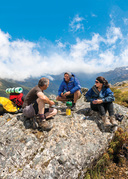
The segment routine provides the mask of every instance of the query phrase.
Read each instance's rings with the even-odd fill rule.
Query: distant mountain
[[[114,70],[112,70],[107,72],[101,73],[99,75],[103,76],[110,82],[108,83],[115,84],[116,82],[120,82],[123,81],[128,80],[128,66],[124,67],[115,68]]]
[[[60,80],[57,78],[60,76],[56,76],[56,77],[52,82],[50,79],[50,83],[49,88],[47,88],[44,92],[46,95],[55,94],[57,95],[57,92],[59,85]],[[17,82],[19,83],[19,84],[30,88],[30,89],[37,85],[39,80],[41,77],[39,78],[30,78],[24,81]]]
[[[54,80],[50,80],[50,83],[49,88],[46,88],[48,89],[44,92],[48,94],[48,95],[53,94],[57,95],[58,91],[58,89],[64,77],[64,73],[63,73],[59,75],[50,75],[53,79]],[[82,87],[87,87],[87,88],[91,87],[94,83],[95,77],[95,75],[86,74],[82,73],[75,73],[76,76],[79,80]],[[17,82],[20,84],[24,86],[26,86],[31,88],[38,84],[38,82],[41,77],[39,78],[30,78],[22,82]]]
[[[6,80],[8,79],[4,80],[6,79],[0,79],[0,97],[9,97],[9,95],[4,91],[8,88],[19,87],[19,86],[23,88],[23,90],[24,88],[23,93],[26,95],[30,89],[29,87],[21,85],[21,84],[16,82],[12,80]]]
[[[95,74],[76,73],[75,74],[76,76],[79,80],[82,87],[90,88],[93,84],[94,85],[96,77],[101,76],[105,77],[108,81],[109,83],[114,84],[117,82],[119,82],[123,81],[128,80],[128,66],[126,67],[122,67],[116,68],[107,72],[103,72]],[[5,89],[9,87],[13,87],[22,86],[24,90],[24,94],[25,94],[33,87],[38,84],[38,82],[41,77],[37,78],[30,78],[22,82],[23,81],[18,81],[6,80],[0,79],[0,96],[4,96],[3,95],[7,96],[6,92],[5,94]],[[63,73],[59,75],[50,75],[53,79],[54,80],[50,80],[50,84],[45,93],[46,94],[48,95],[53,94],[57,95],[58,90],[59,86],[61,83],[63,79],[64,73]]]

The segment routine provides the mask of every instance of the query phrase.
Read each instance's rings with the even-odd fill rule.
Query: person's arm
[[[42,99],[44,102],[45,103],[49,104],[50,106],[55,105],[54,101],[50,100],[49,99],[46,95],[45,96],[43,92],[38,92],[37,94],[38,98]]]
[[[96,99],[98,100],[93,100],[92,103],[95,104],[99,104],[103,103],[103,100],[101,99]]]
[[[58,94],[60,97],[63,96],[64,88],[63,82],[62,82],[58,90]]]
[[[113,93],[110,88],[107,88],[105,93],[105,97],[101,100],[103,100],[103,103],[112,102],[115,100],[114,94]]]
[[[87,93],[86,92],[85,96],[87,100],[87,102],[91,102],[95,99],[92,98],[92,94],[93,92],[92,88],[90,89],[89,89]]]
[[[80,84],[77,78],[74,78],[74,86],[70,91],[71,95],[72,94],[78,90],[82,89],[81,88]]]

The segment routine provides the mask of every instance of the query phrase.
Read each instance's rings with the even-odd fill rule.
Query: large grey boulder
[[[65,112],[61,112],[61,114],[57,114],[54,119],[49,120],[54,126],[50,132],[42,132],[37,130],[27,129],[25,127],[24,118],[22,114],[14,115],[7,114],[0,117],[0,178],[12,179],[34,179],[38,178],[45,179],[74,179],[79,177],[83,178],[85,173],[90,166],[99,158],[108,146],[108,145],[114,134],[114,131],[109,132],[105,132],[99,114],[95,112],[89,111],[89,103],[84,102],[83,97],[77,101],[77,111],[73,112],[71,116],[66,116]],[[122,113],[125,117],[120,125],[124,127],[128,124],[128,109],[119,105],[115,104],[116,112]],[[65,107],[63,103],[63,111],[65,111]]]

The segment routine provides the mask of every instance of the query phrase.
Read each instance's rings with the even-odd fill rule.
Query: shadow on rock
[[[18,120],[22,121],[24,126],[25,126],[26,129],[38,129],[38,125],[36,121],[35,122],[34,118],[28,118],[24,117],[23,113],[22,115],[17,115],[17,120]]]
[[[80,114],[84,114],[86,116],[92,116],[93,115],[93,111],[89,108],[86,108],[82,109],[77,110],[77,112],[75,113]]]
[[[108,125],[110,126],[104,126],[104,124],[101,118],[101,117],[97,111],[97,115],[93,117],[96,118],[94,120],[96,123],[101,132],[107,132],[111,133],[116,131],[118,127],[116,126]]]

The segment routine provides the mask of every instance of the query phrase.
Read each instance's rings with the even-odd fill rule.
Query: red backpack
[[[17,107],[21,108],[23,104],[24,100],[24,98],[23,93],[10,93],[9,98],[12,102],[14,102]]]

